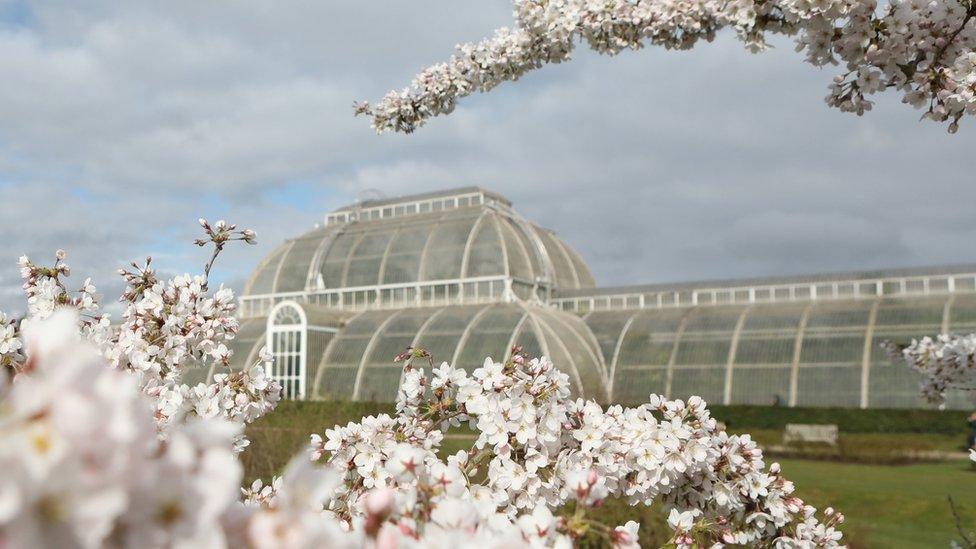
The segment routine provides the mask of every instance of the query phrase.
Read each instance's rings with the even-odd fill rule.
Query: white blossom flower
[[[671,509],[668,518],[668,523],[671,527],[680,532],[687,532],[691,530],[696,520],[696,513],[692,511],[679,511],[676,509]]]
[[[652,394],[646,404],[628,409],[570,397],[569,378],[546,358],[529,359],[516,348],[503,364],[489,359],[471,373],[442,363],[430,377],[407,361],[394,415],[370,416],[310,437],[309,449],[294,458],[281,477],[240,489],[242,468],[235,454],[246,446],[241,427],[274,409],[281,391],[260,363],[240,371],[226,370],[231,340],[237,332],[232,294],[222,287],[210,294],[206,276],[181,275],[163,283],[147,265],[122,273],[129,286],[122,298],[127,307],[116,327],[100,314],[88,281],[77,294],[64,289],[68,270],[59,254],[54,268],[38,267],[24,257],[20,263],[35,313],[19,325],[0,318],[0,465],[7,474],[0,480],[0,546],[165,546],[278,548],[390,546],[571,547],[573,523],[552,513],[572,498],[581,512],[609,497],[624,498],[633,504],[660,503],[670,509],[676,547],[694,543],[813,547],[839,547],[841,515],[830,510],[821,518],[798,498],[776,463],[766,469],[761,452],[749,435],[729,435],[719,426],[700,397],[671,401]],[[447,430],[464,424],[478,431],[471,448],[443,459],[437,457]],[[225,222],[201,223],[217,250],[225,241],[253,239]],[[634,522],[601,532],[613,546],[635,548],[639,526]],[[218,369],[208,382],[190,386],[182,382],[183,373],[196,366]],[[17,383],[8,383],[5,371],[18,371]],[[831,10],[833,4],[822,2],[808,9]],[[429,354],[413,348],[408,356],[429,358]]]
[[[770,2],[702,0],[614,0],[595,2],[588,0],[561,0],[555,1],[516,0],[514,4],[515,26],[501,29],[481,42],[462,44],[449,60],[423,69],[405,89],[390,91],[375,106],[365,102],[355,106],[357,114],[366,114],[377,131],[413,132],[432,117],[453,112],[458,100],[477,91],[486,92],[547,64],[565,62],[579,42],[600,53],[614,55],[627,49],[636,50],[649,45],[672,49],[690,49],[702,40],[710,41],[721,29],[730,29],[753,52],[767,48],[767,35],[789,35],[813,66],[838,65],[841,70],[829,87],[828,106],[860,115],[870,110],[873,103],[867,97],[891,88],[902,94],[904,102],[926,110],[925,118],[948,123],[949,132],[956,132],[961,116],[976,114],[976,60],[972,59],[976,40],[972,4],[955,0],[895,0],[881,4],[860,0],[778,0]]]

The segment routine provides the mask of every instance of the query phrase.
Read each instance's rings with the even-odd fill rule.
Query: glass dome
[[[475,205],[466,207],[414,215],[327,225],[313,230],[280,246],[264,259],[246,283],[243,295],[248,296],[433,281],[503,276],[533,284],[540,282],[551,288],[581,289],[594,287],[593,278],[580,256],[551,232],[525,221],[506,208]]]

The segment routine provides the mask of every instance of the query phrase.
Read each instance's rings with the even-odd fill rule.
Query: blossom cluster
[[[892,359],[909,367],[921,374],[919,389],[920,395],[931,403],[944,404],[949,389],[976,389],[976,334],[961,336],[942,333],[934,338],[928,337],[912,341],[910,345],[900,346],[887,341],[883,344]]]
[[[21,351],[23,345],[18,333],[18,324],[16,319],[8,318],[6,314],[0,311],[0,383],[7,378],[3,373],[15,367],[14,365],[22,362],[24,358]]]
[[[213,244],[214,251],[201,276],[181,275],[168,280],[160,280],[151,266],[151,257],[142,266],[132,263],[132,270],[119,269],[126,286],[120,299],[125,307],[119,323],[113,325],[108,315],[101,314],[94,287],[88,279],[77,292],[69,291],[64,280],[70,273],[63,250],[56,253],[54,267],[38,266],[25,256],[19,259],[29,313],[22,325],[45,320],[61,308],[76,311],[80,336],[97,347],[105,360],[114,367],[132,373],[144,393],[153,399],[156,408],[155,419],[161,436],[165,437],[170,424],[198,416],[205,418],[222,417],[238,423],[249,423],[273,409],[280,397],[280,385],[265,375],[264,365],[271,357],[263,353],[258,363],[241,371],[230,370],[231,351],[228,346],[237,333],[236,304],[232,291],[222,286],[210,293],[208,280],[209,272],[221,250],[230,241],[254,242],[254,232],[220,221],[213,224],[200,219],[207,238],[195,241],[199,245]],[[21,353],[20,327],[0,313],[0,366],[18,373],[28,373],[30,366]],[[214,372],[209,382],[191,386],[183,383],[183,376],[190,369]],[[240,432],[235,446],[241,451],[248,443]]]
[[[961,116],[976,114],[976,3],[972,0],[891,0],[881,6],[874,0],[540,0],[514,0],[514,28],[501,28],[482,42],[459,45],[457,53],[446,62],[433,65],[419,73],[406,89],[389,91],[375,106],[365,102],[356,105],[357,113],[369,116],[376,131],[412,132],[434,116],[451,113],[459,99],[477,91],[487,92],[504,81],[514,81],[532,69],[568,60],[577,43],[584,42],[596,52],[613,55],[627,49],[639,49],[648,44],[669,49],[690,49],[703,39],[709,41],[721,30],[729,27],[752,52],[765,49],[768,34],[793,35],[797,47],[814,66],[838,65],[842,68],[829,87],[828,105],[860,115],[872,108],[870,96],[893,87],[906,103],[925,110],[925,118],[948,123],[949,132],[956,132]]]
[[[0,399],[0,465],[5,473],[0,481],[0,545],[11,547],[99,547],[110,538],[124,546],[203,545],[210,526],[234,497],[234,487],[242,471],[231,449],[232,424],[202,419],[173,427],[165,444],[158,439],[149,401],[140,393],[136,378],[107,366],[94,347],[79,337],[76,312],[61,310],[24,328],[24,341],[31,364],[30,375],[20,375]]]
[[[52,315],[57,309],[67,307],[79,312],[79,329],[92,341],[105,342],[110,336],[109,317],[101,314],[97,291],[90,278],[86,279],[79,289],[73,292],[67,288],[65,278],[70,277],[70,267],[65,263],[66,251],[58,249],[55,253],[55,264],[50,267],[36,265],[26,256],[21,256],[18,261],[24,290],[27,300],[28,321],[45,319]],[[0,349],[0,355],[6,355],[7,366],[12,366],[16,357]],[[16,338],[16,324],[11,322],[7,325],[15,329],[8,336]]]
[[[264,364],[256,364],[245,370],[214,374],[211,384],[199,383],[194,386],[183,384],[155,384],[144,392],[153,398],[156,405],[155,419],[165,434],[165,428],[175,421],[185,421],[187,417],[197,416],[204,418],[220,417],[242,425],[252,422],[273,410],[280,399],[281,388],[277,381],[267,378]],[[250,443],[241,433],[235,441],[235,450],[241,451]],[[264,356],[270,362],[270,356]]]
[[[948,334],[941,334],[933,338],[925,337],[920,340],[912,340],[911,344],[903,346],[886,341],[881,345],[887,350],[893,361],[909,367],[921,375],[919,383],[919,394],[928,401],[940,405],[945,405],[947,394],[950,390],[976,390],[976,333],[963,336]],[[970,449],[970,458],[976,462],[976,449]]]
[[[221,286],[210,296],[207,276],[182,275],[165,282],[158,280],[148,260],[144,266],[119,271],[129,286],[121,299],[127,304],[116,337],[107,348],[106,356],[115,367],[133,371],[143,379],[144,390],[157,400],[157,419],[162,429],[175,418],[197,415],[204,417],[222,416],[247,423],[273,409],[280,396],[280,385],[265,376],[264,364],[271,358],[264,352],[258,363],[247,369],[235,372],[229,370],[231,352],[228,345],[237,333],[236,304],[232,291]],[[212,364],[218,372],[209,384],[200,383],[193,387],[181,383],[183,374],[190,368],[209,369]],[[246,447],[246,440],[241,439],[240,448]]]
[[[280,478],[241,489],[242,469],[235,455],[246,445],[241,426],[273,410],[281,391],[260,363],[241,371],[229,370],[229,344],[237,330],[232,295],[222,288],[209,292],[208,273],[225,241],[253,241],[253,234],[223,223],[202,223],[216,249],[202,275],[159,280],[147,261],[121,273],[127,283],[121,322],[114,325],[100,312],[90,282],[72,294],[63,283],[69,273],[61,251],[52,269],[21,260],[30,313],[19,324],[0,317],[0,464],[8,474],[0,480],[0,546],[129,547],[448,547],[569,547],[594,534],[618,548],[638,548],[638,523],[610,528],[588,517],[586,511],[610,497],[667,507],[675,547],[738,545],[788,547],[838,547],[843,516],[828,509],[822,516],[798,499],[776,463],[767,468],[760,451],[749,437],[725,433],[699,398],[670,401],[652,394],[648,403],[632,409],[571,398],[568,377],[546,359],[529,359],[516,347],[505,363],[488,359],[472,373],[443,364],[435,368],[429,353],[408,349],[394,414],[371,417],[312,436],[309,450],[295,457]],[[476,434],[470,449],[442,458],[439,453],[447,430],[466,428]],[[208,368],[211,382],[190,386],[181,381],[189,368]],[[577,505],[573,516],[559,516],[556,511],[570,501]],[[426,358],[431,376],[413,364]]]
[[[822,521],[797,498],[775,464],[765,471],[760,452],[747,437],[728,436],[720,430],[700,399],[665,401],[655,397],[647,405],[629,410],[569,398],[568,379],[545,359],[529,360],[517,353],[503,364],[489,360],[471,374],[441,364],[430,377],[407,363],[395,416],[381,416],[327,431],[326,438],[313,437],[312,456],[301,452],[269,487],[256,482],[236,496],[243,472],[232,448],[241,425],[221,417],[191,417],[170,426],[164,439],[157,436],[156,405],[132,373],[109,366],[101,351],[79,333],[77,311],[62,308],[45,319],[28,323],[22,336],[30,370],[0,388],[0,466],[9,473],[0,482],[0,545],[86,547],[390,547],[569,547],[588,534],[599,534],[617,548],[638,548],[637,522],[610,528],[587,518],[584,510],[611,496],[648,504],[658,496],[669,507],[675,547],[732,544],[786,547],[836,547],[841,536],[835,527],[844,518],[828,509]],[[472,449],[441,460],[436,454],[446,428],[464,422],[479,430]],[[572,499],[579,507],[572,517],[557,517],[553,509]]]
[[[395,496],[383,527],[417,539],[462,525],[466,531],[496,539],[520,537],[535,547],[565,546],[591,532],[601,533],[617,547],[637,547],[637,524],[629,524],[611,530],[578,514],[570,518],[557,518],[552,511],[573,500],[581,510],[598,504],[607,497],[625,498],[633,504],[650,505],[657,500],[668,508],[676,546],[740,544],[752,546],[837,547],[842,534],[835,527],[844,517],[831,511],[822,518],[793,494],[793,488],[776,463],[766,469],[760,450],[748,436],[729,435],[713,420],[701,398],[669,401],[652,394],[649,403],[635,408],[609,407],[570,397],[568,378],[545,359],[527,359],[515,348],[511,359],[501,364],[490,359],[470,374],[445,363],[433,369],[430,379],[408,362],[404,372],[395,415],[373,416],[311,437],[310,456],[344,472],[329,510],[352,528],[365,519],[374,493],[392,489]],[[448,429],[466,424],[477,435],[471,449],[441,459],[437,453]],[[259,493],[269,487],[255,486],[250,492]]]
[[[170,427],[164,440],[157,436],[154,402],[140,388],[137,377],[108,365],[98,349],[79,334],[77,311],[62,309],[25,327],[23,338],[31,366],[29,374],[19,376],[14,383],[0,383],[0,466],[5,473],[0,480],[0,547],[137,547],[142,548],[185,547],[200,548],[251,547],[255,549],[290,547],[363,547],[363,533],[343,531],[339,522],[322,513],[323,506],[338,481],[338,474],[312,465],[304,455],[286,473],[273,507],[243,504],[238,496],[243,470],[232,448],[242,425],[220,417],[193,417]]]

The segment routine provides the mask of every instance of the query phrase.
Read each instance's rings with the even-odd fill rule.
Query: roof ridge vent
[[[362,193],[375,192],[381,197],[364,198],[361,192],[361,198],[353,204],[335,210],[326,216],[325,225],[332,225],[357,221],[368,221],[424,214],[446,210],[476,206],[492,206],[510,208],[511,204],[508,200],[497,194],[478,187],[465,187],[452,190],[411,195],[394,198],[382,198],[382,193],[374,189],[367,189]]]

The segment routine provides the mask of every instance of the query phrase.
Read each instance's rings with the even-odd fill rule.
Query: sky
[[[258,231],[258,246],[229,248],[216,267],[213,277],[238,289],[265,253],[323,220],[325,213],[368,193],[392,196],[476,184],[506,195],[522,215],[557,232],[587,260],[599,286],[973,262],[976,122],[968,119],[955,136],[890,95],[863,118],[829,109],[822,100],[835,70],[808,66],[785,40],[763,54],[750,54],[727,33],[686,53],[651,48],[607,58],[579,48],[572,62],[547,67],[487,94],[466,98],[453,115],[436,119],[413,135],[375,134],[366,119],[353,117],[353,101],[380,98],[388,89],[402,87],[422,67],[448,58],[458,42],[474,41],[511,22],[510,4],[502,1],[392,0],[368,2],[185,0],[154,1],[0,0],[0,291],[0,310],[24,310],[16,259],[24,253],[41,263],[66,248],[76,284],[89,275],[106,296],[118,296],[117,267],[150,255],[163,273],[200,272],[207,254],[192,245],[199,217],[225,219]]]

